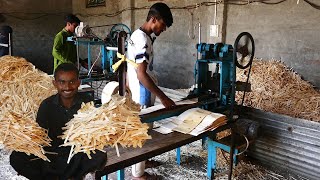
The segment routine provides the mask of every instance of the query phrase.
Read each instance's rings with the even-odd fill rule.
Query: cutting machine
[[[82,79],[82,82],[88,82],[100,80],[112,80],[116,79],[117,74],[113,72],[112,65],[117,61],[117,57],[116,53],[118,52],[118,36],[121,31],[125,32],[129,37],[131,33],[131,29],[124,24],[114,24],[109,33],[105,39],[101,39],[96,36],[93,32],[92,28],[82,22],[78,26],[75,31],[76,37],[69,37],[68,40],[72,41],[76,44],[77,48],[77,59],[80,70],[80,54],[79,49],[80,45],[87,46],[87,56],[88,72],[85,74],[80,74],[80,78]],[[99,53],[96,59],[92,60],[92,56],[91,49],[98,46]],[[94,66],[102,69],[102,72],[93,73]]]
[[[235,90],[247,90],[250,86],[247,81],[246,83],[236,82],[236,67],[243,69],[251,67],[255,49],[253,38],[248,32],[244,32],[239,34],[233,46],[229,44],[219,43],[214,44],[200,43],[196,45],[197,52],[200,54],[196,61],[194,73],[196,87],[191,93],[189,97],[198,97],[198,101],[202,103],[205,109],[217,112],[222,111],[229,110],[230,114],[229,118],[232,118],[235,101]]]
[[[219,43],[214,44],[200,43],[195,46],[199,54],[196,60],[194,73],[195,81],[195,87],[185,99],[197,98],[199,102],[193,105],[179,106],[170,110],[161,110],[164,112],[154,115],[146,115],[141,118],[145,122],[151,122],[178,115],[189,108],[196,107],[200,107],[215,112],[227,112],[228,120],[232,121],[235,102],[235,90],[248,90],[250,86],[248,82],[236,82],[236,67],[243,69],[249,68],[249,76],[255,48],[252,36],[248,32],[244,32],[239,34],[233,46],[229,44]]]

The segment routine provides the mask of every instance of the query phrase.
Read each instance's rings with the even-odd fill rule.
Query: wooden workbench
[[[108,158],[107,164],[102,171],[96,171],[95,178],[100,180],[102,176],[109,174],[116,171],[153,157],[169,151],[203,138],[208,136],[208,135],[217,133],[230,127],[228,124],[220,127],[213,131],[203,133],[197,136],[193,136],[188,134],[183,134],[178,132],[174,132],[169,134],[161,134],[152,130],[148,133],[152,136],[152,139],[146,141],[142,148],[118,148],[121,156],[117,157],[115,148],[107,150]]]

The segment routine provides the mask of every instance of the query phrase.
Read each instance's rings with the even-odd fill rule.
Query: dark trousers
[[[24,153],[14,151],[10,156],[10,163],[13,168],[21,175],[31,180],[64,180],[72,178],[76,180],[81,179],[87,174],[101,169],[105,166],[107,159],[107,154],[99,151],[98,150],[95,154],[91,154],[92,158],[93,159],[89,159],[86,154],[82,153],[76,154],[71,160],[69,164],[67,164],[67,160],[68,156],[52,156],[48,158],[53,162],[47,162],[40,159],[36,159],[34,155],[29,156]]]

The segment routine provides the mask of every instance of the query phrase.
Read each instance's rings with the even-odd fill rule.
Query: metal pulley
[[[109,45],[114,47],[117,46],[118,42],[118,37],[120,32],[123,31],[127,34],[125,41],[125,46],[127,46],[127,41],[129,40],[131,33],[131,31],[129,27],[124,24],[118,24],[114,25],[111,29],[110,32],[107,37]]]
[[[82,22],[80,22],[80,25],[76,27],[75,32],[76,36],[79,37],[88,37],[92,35],[92,29],[87,25],[86,25]]]
[[[235,59],[235,63],[237,67],[241,69],[245,69],[251,65],[254,57],[255,50],[255,46],[253,38],[251,34],[247,32],[243,32],[239,34],[236,39],[233,48],[234,48],[233,52],[233,56]]]

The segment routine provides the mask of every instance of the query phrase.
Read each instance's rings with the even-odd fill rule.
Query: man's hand
[[[175,105],[174,101],[173,101],[169,98],[166,96],[164,96],[164,97],[160,99],[161,103],[165,106],[166,109],[170,109],[174,107]]]

